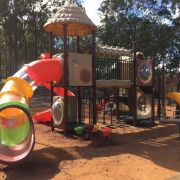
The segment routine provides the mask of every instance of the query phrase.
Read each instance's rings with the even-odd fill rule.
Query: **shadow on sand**
[[[9,166],[4,170],[7,176],[7,179],[48,179],[52,178],[61,171],[60,162],[64,160],[87,159],[91,159],[97,157],[103,157],[120,155],[126,153],[142,157],[148,159],[152,161],[156,164],[164,168],[170,169],[175,171],[180,172],[180,150],[180,142],[178,138],[176,126],[169,125],[159,128],[153,129],[149,129],[145,131],[141,132],[125,134],[118,134],[114,133],[110,138],[108,143],[104,146],[102,145],[104,140],[98,136],[93,138],[92,142],[86,146],[78,146],[74,147],[60,148],[49,146],[44,146],[44,148],[38,150],[34,150],[31,157],[24,162],[16,166]],[[75,155],[78,154],[78,156]]]

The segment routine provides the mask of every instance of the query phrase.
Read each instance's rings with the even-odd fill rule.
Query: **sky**
[[[85,9],[88,16],[96,25],[99,25],[100,23],[100,18],[98,14],[98,11],[97,11],[100,5],[103,0],[83,0],[84,2]]]

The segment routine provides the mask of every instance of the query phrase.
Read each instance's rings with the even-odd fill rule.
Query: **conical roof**
[[[50,18],[44,26],[45,30],[49,32],[52,32],[54,35],[61,36],[63,35],[63,24],[67,24],[68,26],[67,34],[70,36],[82,36],[92,34],[92,30],[95,30],[96,32],[97,28],[96,25],[92,22],[86,14],[86,13],[83,9],[79,7],[75,4],[68,3],[66,4],[58,10],[52,18]]]

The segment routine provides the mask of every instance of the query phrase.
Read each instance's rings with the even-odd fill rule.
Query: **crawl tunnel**
[[[58,81],[61,79],[62,67],[61,61],[58,59],[42,59],[44,60],[39,60],[23,66],[16,74],[8,78],[6,83],[2,89],[0,93],[0,163],[10,164],[21,161],[29,155],[32,151],[34,146],[35,140],[35,134],[34,127],[31,115],[29,109],[29,99],[33,96],[33,92],[37,87],[38,85],[54,81]]]

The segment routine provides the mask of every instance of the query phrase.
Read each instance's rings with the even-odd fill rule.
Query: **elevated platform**
[[[133,83],[129,80],[117,80],[111,79],[113,80],[96,80],[96,87],[99,88],[114,88],[112,87],[117,88],[130,88],[132,84]]]

